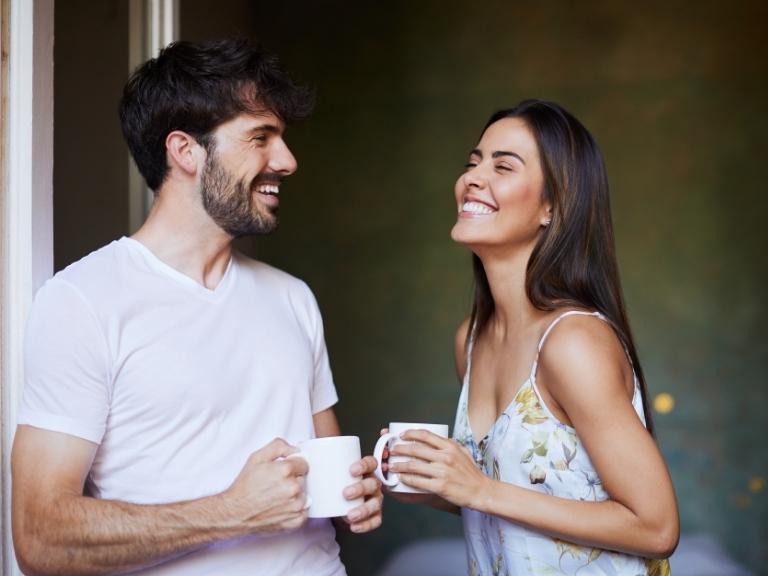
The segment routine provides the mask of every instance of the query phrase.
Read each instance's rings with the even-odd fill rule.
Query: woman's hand
[[[405,493],[395,491],[391,489],[386,485],[382,485],[383,492],[394,499],[402,503],[409,504],[421,504],[430,505],[434,497],[432,494],[427,494]],[[381,468],[386,477],[389,470],[389,459],[390,453],[389,448],[385,447],[382,454]],[[380,437],[386,434],[390,431],[387,427],[380,430]]]
[[[428,491],[459,507],[477,508],[478,499],[482,497],[491,480],[479,470],[466,450],[454,441],[425,430],[409,430],[402,435],[403,439],[414,443],[410,444],[402,443],[395,445],[391,451],[391,455],[408,457],[414,459],[407,462],[391,463],[388,469],[398,474],[401,481],[410,486]]]

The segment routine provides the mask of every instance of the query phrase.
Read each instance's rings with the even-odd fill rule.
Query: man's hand
[[[301,458],[286,458],[298,450],[281,439],[277,438],[259,450],[251,454],[244,467],[232,485],[222,496],[227,500],[238,520],[255,532],[265,533],[286,531],[298,528],[306,522],[307,516],[305,490],[305,478],[308,471],[307,462]]]
[[[350,468],[350,473],[354,476],[363,478],[359,481],[345,488],[343,495],[350,501],[364,496],[364,504],[353,509],[344,518],[334,518],[334,523],[337,528],[348,529],[356,533],[362,533],[371,531],[379,527],[382,521],[382,502],[383,498],[380,482],[372,475],[378,463],[372,456],[368,456],[355,463]],[[331,407],[314,415],[313,419],[317,438],[340,435],[340,429],[334,412]]]
[[[374,530],[382,524],[382,507],[383,495],[381,489],[381,483],[373,476],[373,472],[376,468],[377,463],[373,456],[367,456],[350,466],[350,473],[354,476],[363,476],[360,481],[345,488],[343,494],[349,501],[364,496],[364,503],[350,511],[344,519],[348,524],[351,531],[357,533],[364,533]]]

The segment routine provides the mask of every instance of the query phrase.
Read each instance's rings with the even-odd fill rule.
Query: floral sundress
[[[549,410],[540,395],[536,383],[538,352],[529,377],[523,384],[514,398],[481,441],[476,443],[468,418],[468,406],[472,345],[470,339],[467,365],[454,428],[454,439],[469,450],[477,466],[489,477],[554,496],[585,501],[603,501],[609,498],[593,465],[574,428],[561,423]],[[652,560],[597,548],[580,546],[545,535],[495,516],[464,508],[462,512],[470,576],[545,576],[562,575],[585,576],[670,576],[668,560]],[[569,311],[556,318],[548,327],[537,346],[540,351],[549,333],[560,320],[571,315],[592,315],[607,321],[599,312]],[[631,404],[644,424],[645,420],[637,377]]]

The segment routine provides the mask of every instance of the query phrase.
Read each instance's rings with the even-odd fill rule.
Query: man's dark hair
[[[296,84],[282,68],[276,56],[245,39],[226,39],[199,43],[180,41],[169,44],[157,57],[146,62],[134,72],[125,87],[119,109],[122,131],[139,170],[152,190],[158,191],[168,172],[165,141],[171,131],[180,130],[190,134],[208,150],[211,132],[219,125],[242,113],[273,113],[288,125],[309,115],[315,102],[312,91]]]

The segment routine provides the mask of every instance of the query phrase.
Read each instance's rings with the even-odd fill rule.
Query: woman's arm
[[[650,557],[668,557],[676,546],[679,534],[677,507],[670,477],[653,438],[645,429],[632,407],[626,380],[628,366],[624,351],[610,328],[596,318],[572,318],[553,331],[540,357],[539,383],[565,413],[579,435],[610,497],[605,502],[588,502],[559,498],[488,478],[479,470],[457,443],[420,431],[409,432],[405,437],[428,445],[404,445],[396,449],[398,454],[412,456],[428,462],[413,461],[393,466],[407,484],[428,490],[459,506],[465,506],[515,522],[568,541]]]
[[[395,492],[385,488],[385,493],[394,499],[402,503],[409,504],[416,504],[428,506],[437,510],[451,513],[457,515],[461,515],[461,508],[434,493],[405,493]]]

